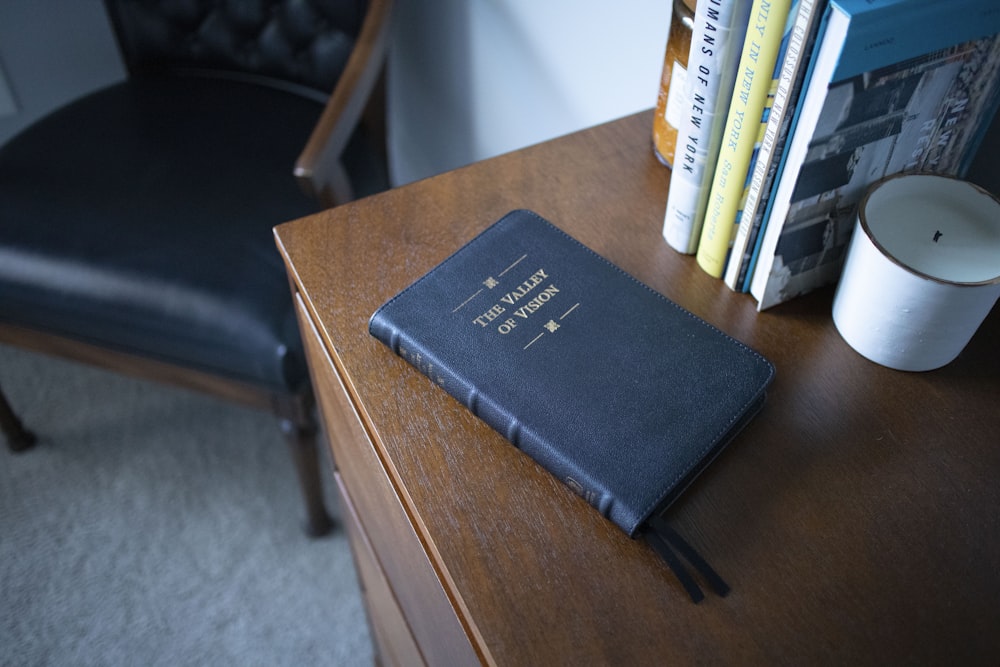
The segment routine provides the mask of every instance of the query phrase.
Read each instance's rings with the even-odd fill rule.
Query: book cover
[[[732,290],[745,291],[744,283],[761,218],[758,214],[759,204],[770,188],[775,157],[779,155],[787,130],[788,109],[797,99],[813,39],[825,6],[825,0],[793,0],[770,90],[758,138],[758,145],[748,173],[742,205],[737,217],[737,229],[723,279]]]
[[[766,359],[641,283],[537,215],[525,210],[510,212],[379,309],[370,318],[371,333],[634,538],[648,520],[670,504],[760,408],[775,369]]]
[[[790,5],[790,0],[754,0],[751,10],[717,162],[715,167],[697,254],[697,262],[707,273],[718,278],[722,276],[735,230],[735,221],[760,122]]]
[[[1000,9],[993,0],[830,0],[816,45],[775,186],[766,211],[750,289],[762,310],[837,280],[854,226],[857,203],[872,182],[894,173],[921,171],[963,176],[996,110],[1000,78]]]
[[[683,254],[693,254],[697,249],[711,181],[733,88],[733,84],[747,25],[752,0],[703,0],[696,7],[690,53],[688,58],[687,99],[689,103],[678,130],[678,148],[669,186],[663,230],[663,236],[669,245]]]

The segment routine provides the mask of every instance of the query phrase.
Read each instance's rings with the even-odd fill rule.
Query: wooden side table
[[[994,312],[959,359],[941,370],[917,375],[893,371],[868,362],[843,343],[830,321],[832,290],[819,291],[758,315],[751,297],[734,293],[666,246],[659,235],[670,172],[656,162],[649,144],[651,114],[643,113],[506,155],[280,226],[275,233],[290,274],[377,649],[383,664],[612,665],[669,664],[998,664],[1000,655],[1000,313]],[[693,605],[647,544],[631,540],[442,391],[367,334],[367,320],[375,309],[510,209],[530,207],[663,294],[767,355],[778,371],[765,409],[669,512],[670,521],[708,558],[733,587],[732,594]]]

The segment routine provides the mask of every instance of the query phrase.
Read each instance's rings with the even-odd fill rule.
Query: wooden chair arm
[[[394,0],[371,0],[362,28],[344,71],[330,97],[320,118],[296,163],[294,173],[304,191],[325,206],[332,206],[354,199],[350,181],[341,161],[341,155],[362,115],[382,72],[387,49]]]

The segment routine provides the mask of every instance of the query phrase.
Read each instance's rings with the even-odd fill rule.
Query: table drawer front
[[[376,562],[384,574],[427,663],[454,665],[476,664],[480,662],[380,458],[352,403],[335,367],[299,296],[297,310],[315,390],[336,466],[347,494],[355,507],[361,528],[369,540]]]
[[[348,533],[367,607],[372,633],[377,647],[378,663],[387,667],[399,666],[404,667],[412,666],[419,667],[425,664],[419,649],[385,575],[378,563],[369,540],[362,527],[354,505],[339,473],[334,473],[342,506],[343,521]]]

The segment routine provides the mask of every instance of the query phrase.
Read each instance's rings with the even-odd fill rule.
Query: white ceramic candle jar
[[[1000,296],[1000,201],[973,184],[955,178],[926,174],[907,174],[890,177],[874,184],[860,203],[857,222],[834,301],[833,318],[839,333],[855,350],[872,361],[898,370],[923,371],[938,368],[954,360],[966,345]]]

